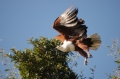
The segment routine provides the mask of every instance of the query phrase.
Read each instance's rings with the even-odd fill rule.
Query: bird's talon
[[[92,58],[93,57],[89,52],[88,57],[88,58]]]
[[[84,61],[84,65],[87,65],[88,62],[86,61]]]
[[[88,62],[86,57],[84,60],[84,65],[87,65]]]

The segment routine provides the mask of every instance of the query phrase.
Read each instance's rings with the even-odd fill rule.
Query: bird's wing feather
[[[75,27],[73,26],[77,25],[78,21],[77,15],[78,11],[78,9],[73,6],[69,7],[64,13],[60,14],[62,15],[58,18],[60,18],[60,24],[67,27]]]
[[[87,26],[85,25],[79,25],[78,27],[72,28],[73,32],[72,30],[73,34],[72,32],[73,35],[71,36],[78,36],[82,37],[86,35],[87,37]]]
[[[82,25],[84,22],[84,20],[80,19],[79,21],[77,17],[78,9],[73,6],[69,7],[62,15],[61,13],[61,16],[56,19],[53,25],[53,28],[57,31],[62,35],[66,38],[64,39],[69,39],[69,36],[83,36],[86,32],[86,28],[87,30],[86,26],[81,27],[83,26]]]

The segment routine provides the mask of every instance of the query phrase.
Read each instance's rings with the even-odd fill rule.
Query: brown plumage
[[[53,28],[61,34],[65,36],[65,39],[69,39],[70,36],[88,36],[86,35],[87,31],[87,26],[86,25],[82,25],[84,24],[84,20],[80,19],[77,18],[78,9],[73,7],[72,5],[71,7],[66,10],[63,14],[60,15],[62,16],[60,16],[54,21]]]
[[[84,57],[84,64],[87,65],[87,60],[88,56],[86,52],[78,46],[78,45],[77,41],[73,38],[68,40],[72,41],[72,43],[73,43],[75,47],[75,51],[78,51],[80,55]],[[62,34],[55,37],[55,38],[63,42],[66,40],[64,36]],[[78,38],[77,36],[76,38]]]
[[[78,19],[77,17],[78,9],[73,7],[73,6],[69,8],[54,21],[53,28],[60,33],[59,35],[55,37],[57,39],[63,42],[63,45],[59,46],[57,46],[57,49],[62,51],[65,52],[74,51],[74,50],[79,52],[84,58],[85,56],[85,62],[87,62],[87,58],[90,57],[92,57],[90,53],[89,52],[89,48],[94,50],[98,49],[98,46],[99,48],[101,42],[100,38],[98,34],[94,34],[89,37],[87,37],[87,26],[85,25],[83,25],[85,21],[81,19]]]

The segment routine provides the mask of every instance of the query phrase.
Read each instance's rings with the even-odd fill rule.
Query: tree
[[[0,51],[2,57],[7,58],[5,57],[10,57],[14,63],[15,67],[18,68],[20,74],[22,79],[79,79],[87,79],[87,78],[84,74],[82,70],[80,75],[76,74],[69,68],[68,64],[70,61],[69,56],[70,52],[68,53],[69,52],[64,53],[60,51],[55,48],[56,46],[61,44],[61,42],[54,39],[50,39],[50,40],[46,38],[42,37],[39,39],[35,39],[31,38],[28,42],[34,46],[30,49],[26,48],[24,51],[18,50],[17,50],[14,48],[11,49],[13,53],[14,54],[4,54],[2,50],[1,49],[1,53]],[[112,46],[107,46],[109,49],[111,53],[109,55],[115,58],[115,63],[119,66],[110,74],[106,74],[108,75],[108,79],[120,79],[120,46],[120,39],[116,39],[112,41]],[[5,77],[3,73],[3,75],[0,75],[1,78],[8,79],[18,79],[18,77],[16,77],[16,74],[12,67],[4,70],[7,72],[8,76]],[[94,79],[94,75],[96,67],[96,65],[94,68],[90,68],[92,76],[90,77],[88,77],[90,79]],[[7,64],[11,62],[6,62]]]
[[[8,58],[9,54],[10,53],[5,53],[3,48],[1,46],[0,49],[0,62],[1,64],[0,65],[5,66],[1,68],[0,73],[0,79],[19,79],[19,75],[20,74],[16,73],[16,69],[14,68],[12,67],[14,66],[10,66],[14,63],[11,63],[9,56]],[[2,40],[1,38],[0,41]]]
[[[107,79],[120,79],[120,39],[116,38],[115,40],[112,40],[112,44],[113,42],[112,46],[107,46],[111,53],[108,55],[111,56],[114,58],[115,58],[115,62],[118,66],[113,72],[112,74],[108,75],[110,77]]]
[[[18,68],[19,71],[22,79],[78,79],[77,74],[76,74],[69,68],[68,63],[70,61],[66,61],[69,60],[68,55],[69,55],[68,53],[64,53],[62,52],[57,50],[56,47],[56,46],[61,44],[62,43],[54,39],[47,40],[49,39],[42,37],[39,38],[41,39],[35,39],[31,38],[29,41],[29,43],[33,45],[33,48],[29,49],[27,47],[24,51],[18,50],[17,50],[14,48],[11,49],[13,53],[14,54],[9,55],[9,56],[12,60],[13,61],[16,68]]]

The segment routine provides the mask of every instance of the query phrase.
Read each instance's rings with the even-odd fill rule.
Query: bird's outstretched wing
[[[86,34],[87,30],[87,27],[85,25],[81,25],[84,24],[84,20],[80,19],[79,20],[77,16],[78,10],[78,9],[73,6],[72,6],[70,7],[64,12],[54,21],[53,28],[57,31],[62,35],[66,38],[64,39],[69,39],[70,36],[84,36],[82,35]]]
[[[70,7],[64,12],[55,20],[54,24],[58,26],[72,27],[73,27],[77,25],[78,21],[77,15],[78,11],[78,9],[73,6],[72,6]]]

